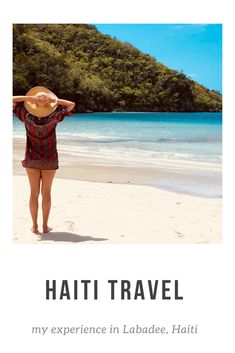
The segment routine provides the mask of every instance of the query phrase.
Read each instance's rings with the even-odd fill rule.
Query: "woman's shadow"
[[[95,241],[102,241],[109,240],[106,238],[100,238],[89,236],[84,236],[69,232],[50,232],[48,233],[39,233],[40,238],[39,241],[46,241],[65,242],[72,242],[76,243],[76,242]]]

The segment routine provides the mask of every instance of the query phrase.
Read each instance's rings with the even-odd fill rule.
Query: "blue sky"
[[[143,52],[155,57],[157,60],[170,68],[183,72],[194,80],[202,84],[207,88],[222,91],[222,24],[94,24],[100,32],[110,35],[122,41],[128,42],[139,49]]]

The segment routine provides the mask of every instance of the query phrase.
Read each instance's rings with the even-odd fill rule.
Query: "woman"
[[[48,220],[51,207],[51,188],[56,169],[58,169],[58,157],[56,139],[56,125],[63,120],[66,115],[72,115],[71,111],[76,104],[68,100],[58,99],[54,93],[44,87],[38,86],[33,88],[24,96],[13,96],[13,113],[24,123],[26,131],[27,139],[26,145],[25,158],[22,162],[22,166],[26,168],[31,190],[29,204],[33,225],[31,229],[34,234],[38,233],[38,201],[40,190],[42,195],[42,208],[43,224],[42,229],[43,233],[47,233],[53,229],[48,226]]]

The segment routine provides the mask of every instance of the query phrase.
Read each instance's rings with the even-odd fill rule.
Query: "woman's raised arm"
[[[37,100],[36,99],[35,96],[13,96],[13,106],[12,104],[13,109],[15,108],[16,104],[17,103],[27,101],[33,103]]]
[[[29,102],[35,102],[36,98],[35,96],[13,96],[13,103],[28,101]]]
[[[23,102],[27,101],[33,103],[40,103],[41,101],[45,101],[45,103],[55,102],[58,104],[56,105],[61,105],[67,108],[65,109],[69,112],[74,108],[75,104],[74,102],[62,99],[58,99],[52,98],[48,95],[44,94],[43,97],[39,96],[13,96],[13,108],[17,102]]]
[[[74,102],[66,100],[61,99],[57,99],[57,104],[60,105],[65,106],[67,111],[69,112],[74,108],[75,104]]]

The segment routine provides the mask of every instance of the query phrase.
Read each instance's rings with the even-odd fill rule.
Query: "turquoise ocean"
[[[165,177],[157,178],[152,184],[158,187],[179,192],[184,192],[200,196],[221,197],[222,161],[222,113],[195,113],[123,112],[107,113],[75,114],[70,117],[66,117],[62,123],[58,124],[57,131],[59,150],[75,157],[85,158],[86,163],[96,165],[135,167],[151,170],[160,171]],[[13,138],[25,138],[24,125],[15,117],[13,123]]]

